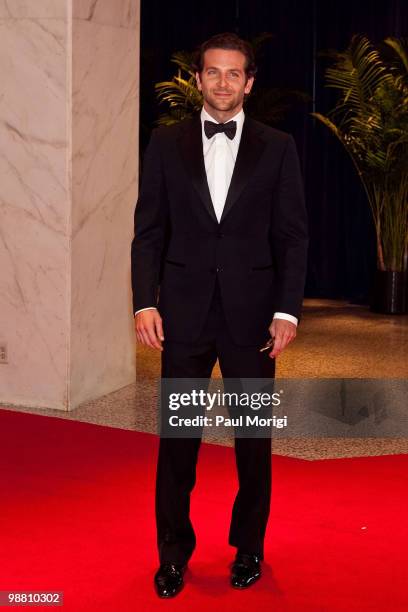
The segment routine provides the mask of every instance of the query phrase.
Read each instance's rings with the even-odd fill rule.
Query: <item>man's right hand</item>
[[[161,350],[163,350],[162,343],[164,339],[162,323],[162,319],[157,309],[150,309],[139,312],[135,317],[135,326],[137,341],[147,346]]]

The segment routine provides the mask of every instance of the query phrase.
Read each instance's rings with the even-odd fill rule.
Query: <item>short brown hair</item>
[[[236,33],[225,32],[227,33],[216,34],[201,44],[198,48],[195,55],[193,65],[194,70],[200,73],[202,72],[204,63],[204,55],[207,50],[212,49],[236,50],[241,52],[246,58],[245,70],[247,78],[254,77],[257,71],[254,54],[252,47],[248,42],[242,39]]]

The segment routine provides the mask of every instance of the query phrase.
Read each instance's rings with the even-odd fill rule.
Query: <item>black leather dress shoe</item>
[[[173,597],[178,594],[184,585],[183,577],[187,565],[183,565],[171,563],[165,563],[160,565],[159,569],[155,575],[154,580],[156,591],[159,597],[164,598],[168,598]]]
[[[259,556],[255,554],[247,554],[238,552],[231,569],[231,584],[234,588],[238,588],[242,589],[250,586],[261,577],[261,566],[260,562],[261,560]]]

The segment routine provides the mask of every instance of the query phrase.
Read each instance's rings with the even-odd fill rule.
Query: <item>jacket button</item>
[[[217,267],[216,270],[217,273],[222,271],[222,268],[221,267]]]
[[[218,235],[219,238],[222,238],[226,235],[224,233],[220,232]]]

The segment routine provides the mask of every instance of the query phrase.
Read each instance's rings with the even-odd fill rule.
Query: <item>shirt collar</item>
[[[245,116],[243,109],[241,109],[235,116],[231,117],[228,121],[236,121],[237,125],[237,135],[241,134]],[[204,121],[207,120],[217,123],[220,123],[208,113],[203,106],[201,112],[200,116],[201,116],[202,129],[204,129]]]

